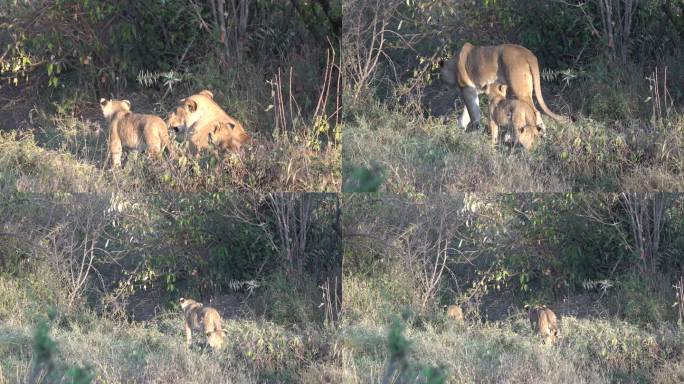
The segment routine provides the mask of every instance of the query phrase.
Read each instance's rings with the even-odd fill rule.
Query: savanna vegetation
[[[339,237],[340,208],[336,194],[266,194],[257,196],[225,193],[146,196],[124,193],[56,194],[31,194],[3,189],[0,194],[0,361],[0,383],[175,382],[202,383],[249,382],[327,382],[337,373],[338,355],[333,342],[341,304],[341,243]],[[186,346],[179,297],[193,298],[217,309],[222,315],[227,344],[218,353],[208,348],[201,332],[196,333],[190,349]]]
[[[381,191],[410,194],[469,191],[498,192],[631,191],[680,191],[684,190],[683,163],[684,118],[681,110],[684,100],[684,40],[684,5],[679,1],[662,0],[522,1],[368,1],[344,0],[343,5],[345,23],[342,37],[345,120],[343,164],[344,191]],[[545,116],[547,134],[531,154],[504,146],[490,147],[487,126],[468,132],[458,127],[456,118],[464,104],[454,88],[447,88],[439,73],[439,62],[453,56],[466,41],[476,45],[519,44],[531,50],[541,62],[543,96],[551,110],[574,120],[558,123]],[[480,96],[484,124],[487,118],[487,96]]]
[[[91,170],[90,178],[66,181],[71,184],[82,183],[75,191],[91,191],[120,180],[108,172],[108,128],[98,104],[101,97],[131,100],[133,112],[155,114],[165,118],[181,99],[205,89],[211,90],[217,103],[241,123],[252,137],[250,144],[238,153],[223,154],[211,149],[197,158],[187,154],[187,143],[179,135],[174,142],[180,156],[155,164],[139,160],[135,153],[128,157],[121,177],[132,182],[119,187],[132,188],[143,184],[147,190],[169,189],[178,192],[215,191],[337,191],[340,187],[340,52],[341,6],[338,1],[263,1],[259,0],[203,1],[190,0],[126,1],[68,0],[28,1],[0,0],[0,145],[5,156],[9,148],[35,148],[38,152],[7,155],[31,158],[54,173],[65,172],[52,159],[70,159],[77,168]]]
[[[634,382],[679,383],[684,379],[684,196],[668,194],[594,194],[582,193],[548,194],[459,194],[421,198],[405,198],[367,194],[348,194],[344,200],[344,303],[339,345],[344,374],[358,382],[409,383],[469,382],[580,383]],[[560,336],[554,345],[543,345],[541,337],[532,331],[524,305],[546,304],[557,314]],[[463,323],[446,317],[445,306],[457,303],[466,314]]]

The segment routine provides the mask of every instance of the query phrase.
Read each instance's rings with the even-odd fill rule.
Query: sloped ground
[[[679,330],[665,324],[644,330],[614,319],[579,319],[573,316],[561,317],[559,323],[561,338],[554,346],[543,345],[540,338],[532,333],[527,319],[521,314],[506,320],[483,324],[471,319],[464,324],[452,324],[444,319],[419,326],[408,326],[404,334],[409,342],[409,364],[413,366],[436,366],[442,368],[449,382],[554,383],[591,383],[636,382],[678,383],[684,379],[684,338]],[[346,374],[356,376],[360,382],[378,382],[383,376],[389,355],[384,342],[387,338],[387,328],[383,325],[362,322],[349,325],[341,330],[342,355],[346,357],[343,369]]]
[[[105,319],[88,316],[78,321],[63,320],[58,324],[52,326],[50,336],[56,343],[59,362],[68,366],[91,367],[96,382],[121,383],[130,382],[163,383],[173,382],[190,383],[327,382],[337,369],[330,356],[328,334],[315,329],[295,331],[264,321],[226,319],[224,326],[228,343],[220,352],[214,352],[204,346],[201,341],[194,342],[190,349],[185,346],[181,315],[175,312],[164,312],[150,321],[143,323],[118,323]],[[31,370],[30,362],[34,356],[32,342],[35,325],[30,323],[19,324],[11,319],[4,318],[0,330],[0,354],[3,363],[0,372],[0,383],[26,382]]]
[[[458,128],[455,121],[442,117],[412,117],[396,111],[390,111],[379,105],[370,105],[363,112],[353,113],[345,128],[343,139],[343,172],[345,180],[343,190],[353,190],[358,183],[353,177],[354,171],[359,168],[372,169],[383,182],[379,190],[389,193],[423,193],[475,191],[480,192],[552,192],[575,191],[684,191],[684,118],[678,116],[652,127],[638,121],[610,124],[584,118],[574,123],[557,124],[547,119],[547,134],[532,153],[526,154],[519,147],[511,151],[503,145],[491,148],[487,130],[468,132]]]
[[[71,192],[99,192],[113,185],[128,188],[132,185],[147,184],[147,188],[184,192],[211,191],[309,191],[332,192],[340,190],[341,149],[331,141],[321,147],[314,126],[307,132],[292,133],[274,139],[252,131],[253,138],[242,150],[240,154],[222,153],[213,149],[196,158],[189,155],[186,142],[179,136],[174,142],[178,158],[165,157],[161,164],[147,158],[144,153],[130,152],[125,156],[123,171],[113,175],[108,159],[107,127],[99,109],[92,103],[85,103],[70,112],[50,112],[46,109],[34,108],[27,115],[16,113],[13,119],[22,121],[18,125],[0,130],[0,169],[5,169],[5,183],[12,181],[18,190],[36,192],[60,190]],[[131,100],[139,105],[134,112],[162,114],[142,95],[132,94]],[[32,180],[36,175],[40,175],[41,180]],[[122,177],[129,186],[121,185]]]

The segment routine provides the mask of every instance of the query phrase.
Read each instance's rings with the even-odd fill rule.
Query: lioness
[[[464,318],[463,312],[460,306],[458,305],[449,305],[447,308],[447,317],[454,320],[458,322],[463,322]]]
[[[131,103],[127,100],[109,100],[102,98],[100,104],[103,114],[109,125],[109,145],[112,167],[121,167],[122,148],[143,150],[146,148],[151,156],[159,158],[163,149],[167,146],[171,151],[167,127],[163,120],[158,116],[143,114],[138,114],[131,112]]]
[[[192,330],[204,330],[204,333],[207,338],[207,343],[215,350],[220,349],[223,344],[225,335],[221,325],[221,318],[217,310],[211,307],[205,307],[203,304],[191,299],[180,298],[180,305],[184,312],[184,326],[186,337],[186,342],[189,347],[192,341]]]
[[[168,115],[167,120],[168,126],[178,131],[188,132],[190,136],[191,150],[194,154],[198,154],[201,149],[208,147],[209,134],[214,133],[214,143],[218,144],[223,148],[238,151],[242,145],[250,139],[250,135],[246,133],[242,125],[236,120],[227,114],[213,99],[213,92],[205,90],[181,100],[179,106]],[[219,130],[218,126],[227,128]]]
[[[540,306],[535,306],[529,309],[528,313],[532,329],[540,335],[543,339],[544,344],[553,344],[558,336],[557,319],[553,311],[544,305]]]
[[[508,127],[508,131],[513,145],[520,143],[528,153],[537,137],[543,134],[542,127],[536,125],[535,114],[531,106],[522,101],[506,99],[507,86],[505,85],[492,83],[487,85],[486,90],[490,103],[489,106],[489,125],[493,147],[498,143],[498,130],[499,126]]]
[[[444,63],[441,69],[441,77],[448,85],[456,86],[465,102],[466,106],[458,123],[463,128],[467,127],[470,121],[479,127],[480,117],[478,94],[483,92],[487,84],[498,83],[507,85],[515,98],[527,103],[534,108],[536,121],[536,125],[545,128],[539,112],[534,106],[532,95],[534,93],[540,106],[545,113],[557,121],[562,121],[564,118],[551,112],[546,105],[541,92],[539,63],[535,55],[527,49],[518,45],[508,44],[493,46],[475,46],[466,42],[457,55]]]

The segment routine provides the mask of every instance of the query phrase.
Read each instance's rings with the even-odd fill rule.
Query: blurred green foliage
[[[42,320],[38,322],[33,338],[33,357],[31,371],[27,382],[34,383],[41,382],[79,384],[87,384],[91,383],[94,377],[94,372],[89,367],[69,366],[57,360],[58,354],[58,349],[57,344],[50,336],[50,326],[48,322]]]

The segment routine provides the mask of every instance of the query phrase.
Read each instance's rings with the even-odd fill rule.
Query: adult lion
[[[246,133],[240,122],[230,116],[213,100],[213,92],[205,90],[181,100],[177,108],[170,112],[167,118],[167,125],[177,131],[189,134],[190,138],[190,148],[193,153],[198,154],[200,150],[209,146],[209,135],[214,133],[218,126],[223,127],[221,135],[215,135],[213,142],[223,148],[238,151],[242,145],[250,139],[250,135]]]
[[[480,113],[478,95],[483,92],[488,84],[496,83],[507,85],[510,93],[516,98],[527,103],[534,108],[537,126],[544,127],[540,112],[535,108],[532,96],[533,91],[539,104],[544,112],[556,121],[565,121],[563,117],[555,114],[549,110],[542,96],[539,65],[536,56],[529,50],[519,45],[507,44],[492,46],[475,46],[466,42],[457,55],[444,63],[441,69],[442,79],[451,86],[456,86],[464,100],[466,106],[459,121],[460,126],[466,128],[471,121],[478,126],[480,122]]]

